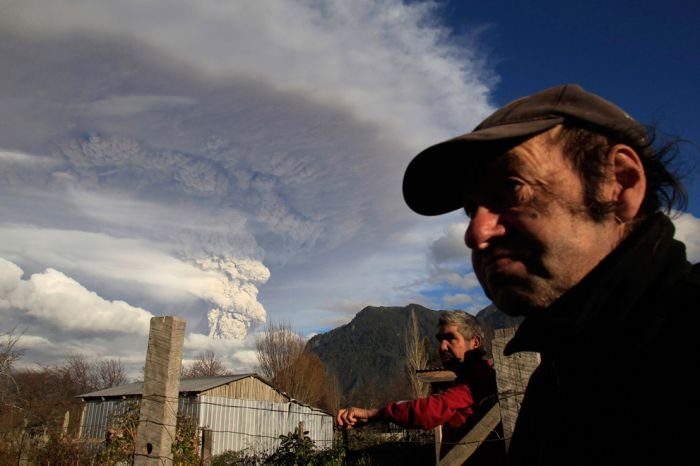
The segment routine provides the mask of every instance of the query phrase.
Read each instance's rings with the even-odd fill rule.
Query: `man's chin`
[[[453,370],[453,371],[457,369],[460,363],[458,360],[452,359],[448,359],[450,360],[443,360],[442,363],[444,368],[449,370]]]
[[[537,312],[543,308],[529,288],[511,286],[511,288],[500,287],[496,286],[491,289],[500,290],[496,293],[486,292],[487,297],[491,300],[499,310],[508,315],[513,317],[522,316],[527,316]]]

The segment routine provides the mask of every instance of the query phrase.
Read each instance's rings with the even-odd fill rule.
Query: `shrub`
[[[139,402],[132,402],[122,411],[113,416],[109,424],[107,435],[107,444],[99,458],[101,464],[110,465],[121,462],[130,463],[133,455],[139,420]],[[199,438],[196,420],[190,416],[177,414],[176,433],[171,449],[174,464],[185,466],[191,465],[196,466],[200,464],[199,451]]]
[[[263,464],[265,460],[264,455],[242,451],[238,452],[234,451],[228,451],[212,457],[212,466],[259,466]]]
[[[231,451],[215,456],[212,460],[212,466],[343,466],[344,452],[338,449],[322,450],[317,450],[313,441],[308,435],[308,431],[301,432],[298,428],[293,432],[280,436],[281,443],[275,452],[268,456],[252,453]]]

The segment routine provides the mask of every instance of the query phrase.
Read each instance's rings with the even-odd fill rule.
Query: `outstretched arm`
[[[339,410],[336,419],[338,426],[341,427],[351,428],[360,423],[366,423],[376,419],[378,416],[379,410],[375,408],[370,408],[348,407]]]

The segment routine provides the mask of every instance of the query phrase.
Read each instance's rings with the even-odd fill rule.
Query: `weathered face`
[[[555,130],[538,135],[484,163],[465,194],[465,210],[471,220],[465,235],[466,244],[472,251],[473,268],[486,293],[499,308],[510,314],[526,314],[533,310],[548,306],[566,291],[575,285],[619,243],[620,237],[612,215],[600,222],[593,221],[589,216],[584,205],[583,186],[578,174],[564,157],[560,143],[552,143],[551,135]]]
[[[439,354],[444,366],[447,367],[464,361],[464,357],[466,352],[474,348],[474,344],[473,340],[466,340],[459,331],[457,325],[443,325],[438,327],[436,335],[439,345]]]

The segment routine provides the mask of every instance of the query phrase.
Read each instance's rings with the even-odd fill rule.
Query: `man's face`
[[[438,327],[436,337],[439,344],[439,355],[444,366],[448,368],[464,361],[465,353],[474,347],[473,341],[469,341],[464,338],[459,331],[457,325],[443,325]]]
[[[601,222],[594,222],[589,216],[585,207],[582,181],[563,155],[561,145],[550,138],[560,128],[556,128],[548,132],[538,135],[484,163],[465,193],[465,210],[471,220],[465,236],[466,245],[472,250],[473,268],[486,293],[499,308],[510,314],[526,314],[533,310],[548,306],[570,288],[575,285],[618,244],[621,238],[612,214]]]

